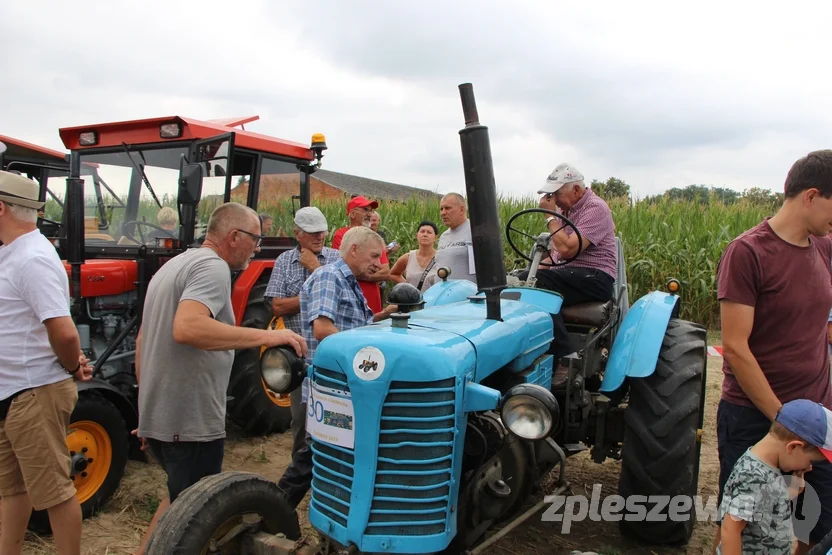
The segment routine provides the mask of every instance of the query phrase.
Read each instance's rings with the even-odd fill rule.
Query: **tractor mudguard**
[[[244,313],[249,300],[249,294],[264,272],[273,270],[274,264],[274,260],[263,260],[255,259],[250,262],[247,268],[237,275],[233,281],[232,290],[232,305],[236,320],[236,326],[241,326]]]
[[[469,296],[473,296],[477,294],[477,285],[467,280],[452,280],[450,281],[441,281],[431,286],[423,295],[423,299],[425,303],[425,308],[433,306],[438,306],[467,300]]]
[[[629,310],[621,323],[615,339],[605,371],[600,390],[605,393],[615,391],[623,384],[625,377],[643,378],[652,374],[657,364],[660,350],[667,327],[676,310],[679,300],[677,295],[656,290],[638,300]]]
[[[138,427],[138,416],[137,411],[129,399],[122,394],[121,391],[107,382],[96,378],[86,382],[75,382],[80,396],[83,391],[94,391],[102,396],[112,403],[119,411],[124,419],[129,432]]]

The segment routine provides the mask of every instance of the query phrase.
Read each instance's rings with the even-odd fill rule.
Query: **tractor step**
[[[571,456],[579,453],[583,451],[587,450],[587,447],[581,444],[577,443],[570,443],[563,446],[567,456]]]

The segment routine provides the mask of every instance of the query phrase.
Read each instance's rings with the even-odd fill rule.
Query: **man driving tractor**
[[[615,228],[611,212],[605,201],[584,185],[584,176],[570,164],[562,163],[553,170],[538,193],[543,195],[539,202],[540,208],[557,212],[570,220],[580,232],[581,251],[575,260],[556,266],[547,268],[544,261],[536,275],[537,287],[560,293],[563,298],[563,307],[592,302],[605,302],[612,299],[617,266],[617,252],[615,240]],[[550,262],[555,264],[575,256],[579,248],[579,237],[557,217],[549,215],[546,219],[546,230],[552,234],[549,252]],[[562,315],[558,313],[552,316],[554,325],[554,339],[550,353],[559,359],[576,351],[569,337]],[[568,369],[559,361],[553,380],[553,387],[562,384],[568,376]],[[525,280],[529,272],[524,272],[518,277]]]

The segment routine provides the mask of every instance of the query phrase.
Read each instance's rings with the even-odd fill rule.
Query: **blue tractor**
[[[670,281],[669,292],[653,291],[629,307],[622,259],[614,301],[569,307],[561,312],[580,348],[564,384],[553,387],[552,315],[561,311],[561,295],[532,287],[548,237],[538,235],[528,256],[530,271],[526,281],[510,285],[505,269],[487,127],[479,123],[470,83],[459,86],[467,126],[460,131],[478,283],[450,280],[446,269],[438,271],[442,279],[423,295],[409,284],[398,284],[389,295],[400,311],[389,320],[330,336],[321,342],[309,367],[284,348],[267,349],[261,359],[262,377],[273,391],[294,391],[305,375],[311,379],[306,427],[312,438],[314,472],[308,518],[318,538],[302,537],[297,515],[287,507],[276,484],[256,475],[232,471],[203,479],[181,495],[161,520],[147,550],[151,555],[175,553],[312,554],[345,553],[478,554],[549,504],[544,500],[529,506],[544,477],[558,468],[550,496],[567,493],[566,460],[586,450],[597,463],[609,457],[622,460],[619,494],[629,501],[620,510],[622,534],[653,544],[686,544],[696,520],[693,496],[697,493],[706,365],[706,329],[679,319],[679,282]],[[685,496],[690,503],[671,507],[651,496]],[[526,256],[512,238],[513,222],[530,211],[515,214],[505,229],[513,249]]]

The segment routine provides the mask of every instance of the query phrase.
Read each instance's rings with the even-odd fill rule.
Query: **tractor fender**
[[[128,433],[138,427],[138,416],[136,407],[134,407],[130,400],[115,387],[105,381],[95,378],[85,382],[76,382],[79,396],[84,392],[94,392],[105,398],[114,405],[123,417],[128,428]]]
[[[655,370],[664,336],[670,320],[678,311],[679,295],[658,291],[653,291],[638,300],[629,310],[620,325],[605,369],[600,391],[606,393],[617,390],[623,383],[626,377],[644,378],[652,374]]]
[[[423,299],[425,303],[425,308],[433,306],[438,306],[458,302],[466,301],[468,297],[476,295],[478,291],[477,285],[470,281],[466,280],[451,280],[449,281],[441,281],[431,286],[423,295]]]
[[[247,268],[237,275],[233,281],[231,298],[237,326],[241,325],[243,316],[248,303],[251,290],[257,283],[263,274],[267,272],[270,274],[274,266],[274,260],[259,260],[255,259],[250,262]]]

